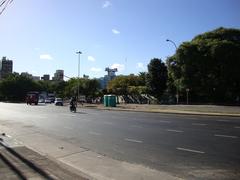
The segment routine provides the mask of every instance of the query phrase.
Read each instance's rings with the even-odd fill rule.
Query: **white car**
[[[63,102],[62,98],[55,98],[54,104],[56,105],[63,106]]]
[[[50,98],[46,98],[45,101],[45,103],[51,103],[52,102]]]

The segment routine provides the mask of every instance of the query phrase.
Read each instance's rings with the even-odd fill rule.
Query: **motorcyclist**
[[[76,97],[71,97],[70,102],[70,110],[72,111],[76,111],[77,102]]]

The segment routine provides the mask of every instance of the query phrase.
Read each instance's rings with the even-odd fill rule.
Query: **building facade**
[[[116,73],[118,71],[117,68],[112,69],[108,67],[106,69],[105,67],[105,72],[106,70],[108,74],[103,77],[99,78],[98,80],[100,84],[101,88],[102,89],[106,89],[109,81],[113,80],[116,76],[115,72]]]
[[[50,75],[48,74],[44,74],[42,78],[41,76],[41,80],[45,81],[49,81],[50,79]]]
[[[64,70],[56,70],[55,74],[54,72],[54,77],[51,79],[54,81],[63,81],[64,79]]]
[[[23,72],[22,71],[21,76],[27,77],[25,78],[33,79],[33,75],[27,72]]]
[[[5,57],[3,57],[1,61],[0,59],[0,79],[4,79],[5,78],[10,74],[12,74],[13,68],[13,61],[11,60],[9,60]]]

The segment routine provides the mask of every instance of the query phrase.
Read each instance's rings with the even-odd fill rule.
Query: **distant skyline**
[[[65,74],[70,77],[77,77],[77,73],[78,57],[75,51],[81,51],[80,75],[86,74],[92,78],[105,76],[105,67],[118,68],[117,75],[122,74],[138,73],[147,70],[147,65],[152,58],[160,58],[164,60],[175,53],[175,47],[165,39],[172,39],[178,47],[183,41],[189,41],[197,35],[204,32],[213,30],[219,27],[234,28],[240,28],[240,0],[203,0],[199,1],[191,0],[133,0],[129,1],[125,0],[71,0],[67,1],[49,0],[34,1],[22,0],[14,0],[0,16],[0,59],[4,56],[14,61],[13,70],[17,72],[27,72],[37,76],[48,74],[52,76],[57,69],[63,69]]]

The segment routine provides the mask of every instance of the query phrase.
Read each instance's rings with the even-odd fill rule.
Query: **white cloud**
[[[110,1],[105,1],[102,6],[102,8],[107,8],[112,5]]]
[[[101,72],[103,70],[100,68],[93,67],[89,70],[91,71],[96,72]]]
[[[88,60],[94,62],[95,60],[96,59],[92,56],[88,56]]]
[[[113,68],[117,68],[118,72],[119,70],[120,72],[125,70],[125,65],[124,64],[120,64],[116,63],[111,66],[111,68],[115,69]]]
[[[112,29],[112,33],[116,34],[120,34],[120,31],[116,30],[117,29]]]
[[[138,62],[136,67],[139,69],[143,69],[141,70],[145,69],[144,64],[142,62]]]
[[[47,54],[42,54],[41,56],[40,54],[40,59],[49,60],[53,60],[53,57],[51,55]]]

